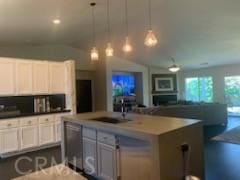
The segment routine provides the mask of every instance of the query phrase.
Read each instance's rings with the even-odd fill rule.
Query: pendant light
[[[114,52],[114,51],[110,42],[111,37],[110,24],[110,20],[109,5],[109,0],[107,0],[107,24],[108,28],[107,26],[108,30],[108,40],[107,47],[105,51],[107,57],[112,57]]]
[[[132,51],[132,47],[129,40],[128,33],[128,4],[127,0],[125,0],[125,16],[126,30],[126,34],[125,41],[123,46],[123,50],[126,54],[127,53]]]
[[[91,50],[91,60],[93,61],[97,61],[99,60],[99,56],[98,51],[96,47],[95,38],[95,19],[94,8],[96,4],[96,3],[93,2],[91,3],[90,4],[92,8],[92,26],[93,42],[93,48]]]
[[[176,72],[180,70],[180,67],[176,65],[175,59],[171,57],[171,59],[173,63],[173,65],[168,68],[170,70],[168,71],[175,72]]]
[[[151,0],[148,0],[148,5],[149,21],[149,29],[145,39],[144,44],[149,47],[152,47],[156,45],[158,41],[152,29],[152,21],[151,6]]]

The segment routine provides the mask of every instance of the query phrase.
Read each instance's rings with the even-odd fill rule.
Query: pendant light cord
[[[128,2],[129,1],[125,0],[125,16],[126,30],[126,35],[128,38]]]
[[[108,32],[108,42],[110,42],[111,33],[110,26],[110,18],[109,5],[109,0],[107,0],[107,18]]]
[[[149,20],[149,27],[151,31],[152,29],[152,20],[151,7],[151,0],[148,0],[148,6]]]
[[[92,28],[93,42],[94,47],[96,45],[95,42],[95,18],[94,9],[95,3],[91,3],[92,9]]]

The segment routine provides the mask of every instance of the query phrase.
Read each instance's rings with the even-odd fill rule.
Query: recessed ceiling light
[[[60,24],[62,22],[58,19],[54,19],[53,22],[55,24]]]

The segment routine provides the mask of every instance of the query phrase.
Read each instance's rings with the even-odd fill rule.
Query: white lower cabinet
[[[40,124],[39,127],[39,145],[43,145],[53,143],[55,142],[55,123],[43,123],[45,124]]]
[[[91,139],[83,137],[83,165],[84,171],[88,174],[90,174],[94,176],[97,176],[97,144],[96,140]]]
[[[98,154],[98,176],[100,179],[109,180],[116,180],[117,178],[117,163],[116,154],[116,150],[115,146],[105,144],[98,142],[97,148]]]
[[[36,124],[35,126],[31,126],[21,127],[20,129],[21,145],[21,149],[25,149],[35,147],[39,146],[38,145],[38,127]]]
[[[0,152],[1,154],[4,153],[14,152],[19,150],[19,129],[17,128],[10,128],[8,129],[0,130]]]

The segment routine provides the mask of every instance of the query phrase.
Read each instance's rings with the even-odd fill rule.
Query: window
[[[239,116],[240,114],[240,76],[227,76],[229,77],[225,77],[225,98],[228,105],[228,111],[229,115]]]
[[[186,100],[194,101],[198,101],[211,102],[213,101],[213,84],[212,77],[193,77],[191,78],[186,78],[185,81],[185,86]]]

